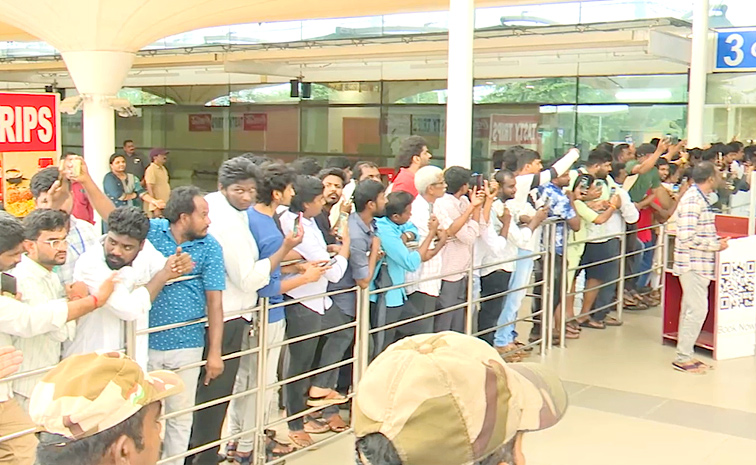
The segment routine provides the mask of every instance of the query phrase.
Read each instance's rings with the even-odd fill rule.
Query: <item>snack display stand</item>
[[[717,214],[715,225],[719,236],[731,238],[728,249],[717,254],[715,270],[715,279],[709,286],[709,312],[698,340],[696,346],[712,351],[712,355],[715,360],[721,360],[755,355],[756,351],[756,302],[754,291],[756,284],[756,236],[748,236],[748,218]],[[665,289],[663,303],[663,341],[676,343],[679,323],[682,291],[678,277],[673,274],[674,243],[675,239],[674,231],[669,231],[666,236],[668,242],[665,272]]]
[[[29,184],[31,177],[39,170],[48,166],[57,165],[60,158],[61,144],[59,133],[60,124],[59,95],[55,93],[30,94],[22,93],[0,93],[0,166],[3,181],[0,185],[0,191],[4,209],[13,216],[23,217],[35,208]]]

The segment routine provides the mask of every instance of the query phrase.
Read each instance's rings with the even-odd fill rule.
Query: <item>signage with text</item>
[[[57,94],[38,94],[0,93],[0,152],[30,152],[49,151],[54,152],[58,150],[57,129]]]
[[[737,29],[721,30],[717,32],[717,40],[715,70],[722,71],[743,71],[756,70],[756,29],[751,28],[747,29]]]
[[[538,128],[540,119],[538,115],[496,115],[491,115],[490,122],[490,140],[492,147],[506,147],[514,145],[534,145],[539,143],[539,135]]]
[[[754,355],[756,342],[756,304],[755,300],[756,272],[756,235],[730,240],[728,249],[719,253],[719,265],[717,285],[717,301],[716,355],[718,360]]]

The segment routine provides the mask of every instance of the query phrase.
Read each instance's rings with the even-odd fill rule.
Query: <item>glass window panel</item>
[[[706,101],[710,104],[756,104],[756,74],[746,73],[724,73],[722,74],[710,74],[707,78],[707,94]]]
[[[303,107],[302,112],[302,151],[312,153],[333,153],[371,157],[379,155],[381,151],[380,129],[381,125],[381,112],[379,107],[357,107],[338,106],[334,107]]]
[[[377,104],[381,103],[381,82],[336,82],[334,83],[312,83],[311,88],[311,99],[303,99],[303,101],[329,102],[336,104]]]
[[[617,104],[615,105],[578,105],[577,111],[578,143],[583,151],[589,150],[598,144],[607,141],[615,143],[624,142],[627,136],[631,136],[634,141],[648,141],[656,137],[665,137],[668,133],[679,137],[684,136],[687,120],[687,105],[627,105]]]
[[[383,83],[383,104],[446,104],[446,93],[447,85],[445,80],[430,80],[428,81],[388,81]]]
[[[581,77],[579,81],[579,103],[687,103],[687,75],[639,75],[633,76]]]
[[[440,166],[444,166],[446,108],[442,106],[407,106],[396,106],[384,107],[384,119],[381,130],[382,146],[383,154],[389,157],[385,162],[384,166],[394,167],[394,158],[402,141],[411,135],[419,135],[425,138],[433,157],[432,163]]]
[[[474,102],[478,104],[501,103],[531,103],[550,104],[575,103],[576,83],[576,78],[543,78],[537,79],[517,78],[515,79],[499,79],[479,80],[475,82],[474,91]]]
[[[561,156],[574,144],[575,108],[571,105],[552,106],[532,105],[476,105],[474,109],[472,158],[474,171],[488,172],[492,170],[491,159],[494,151],[508,148],[515,145],[521,145],[538,151],[545,161]]]

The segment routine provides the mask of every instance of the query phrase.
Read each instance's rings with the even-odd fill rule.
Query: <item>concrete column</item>
[[[704,108],[706,96],[706,84],[709,60],[709,0],[696,0],[693,14],[691,63],[690,72],[687,137],[689,147],[702,147],[704,143]]]
[[[458,165],[469,168],[471,167],[473,96],[473,52],[474,18],[475,11],[474,0],[450,0],[449,17],[448,88],[446,126],[446,145],[445,150],[446,166]]]
[[[135,53],[104,51],[84,51],[82,52],[63,52],[62,55],[77,90],[83,99],[83,153],[92,177],[100,187],[104,176],[109,170],[108,160],[116,145],[115,136],[115,115],[107,100],[114,97],[120,89],[133,63]]]

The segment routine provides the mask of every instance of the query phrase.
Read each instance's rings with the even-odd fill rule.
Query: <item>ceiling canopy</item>
[[[124,1],[104,0],[0,0],[0,41],[14,40],[18,41],[41,40],[63,52],[80,51],[112,51],[135,52],[159,39],[172,35],[207,27],[246,23],[345,17],[355,17],[424,11],[439,11],[448,9],[449,0],[387,0],[364,2],[349,0],[321,0],[317,1],[281,0],[131,0]],[[476,7],[528,4],[558,3],[566,0],[477,0]]]

